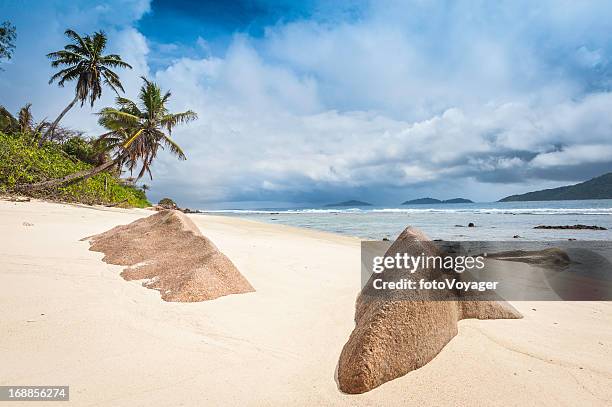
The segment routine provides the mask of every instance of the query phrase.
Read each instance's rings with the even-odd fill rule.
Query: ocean
[[[563,240],[571,238],[582,240],[612,240],[612,200],[582,200],[574,201],[515,202],[421,205],[409,205],[398,207],[328,208],[238,210],[225,210],[205,211],[210,214],[232,216],[270,223],[287,225],[336,233],[372,240],[387,238],[393,240],[406,226],[413,226],[422,230],[432,239],[457,240],[511,240],[517,235],[526,240]],[[573,225],[580,224],[603,226],[608,229],[604,231],[584,230],[551,230],[533,229],[538,225]],[[466,227],[471,221],[476,227]]]

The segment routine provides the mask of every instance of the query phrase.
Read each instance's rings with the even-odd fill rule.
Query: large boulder
[[[129,266],[120,275],[127,280],[144,280],[144,287],[158,290],[165,301],[190,302],[209,300],[231,294],[252,292],[254,289],[233,264],[211,241],[202,235],[197,227],[188,217],[178,210],[164,210],[126,225],[121,225],[101,234],[88,238],[91,243],[90,250],[104,253],[104,261],[111,264]]]
[[[521,314],[507,303],[500,301],[459,301],[458,294],[451,291],[437,293],[415,290],[400,297],[373,295],[368,290],[372,287],[371,280],[357,298],[355,317],[356,325],[341,353],[338,368],[338,381],[340,389],[347,393],[363,393],[425,365],[434,358],[457,333],[457,321],[468,318],[491,319],[522,318]],[[410,227],[403,231],[386,253],[387,257],[400,253],[406,253],[417,256],[423,253],[429,256],[440,255],[439,249],[422,232]],[[408,275],[408,271],[393,270],[395,275],[394,279],[406,278],[431,280],[441,276],[442,270],[421,268],[413,274]]]

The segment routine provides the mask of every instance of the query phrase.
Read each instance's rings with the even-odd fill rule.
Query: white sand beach
[[[126,282],[119,274],[123,268],[101,262],[102,254],[89,251],[89,242],[79,240],[153,213],[147,210],[90,207],[33,201],[28,203],[0,202],[0,385],[70,385],[70,405],[82,406],[219,405],[347,405],[526,406],[531,405],[612,406],[612,302],[516,302],[512,304],[525,316],[522,320],[459,321],[459,334],[426,366],[359,396],[340,393],[334,376],[340,352],[353,328],[354,302],[359,289],[359,239],[226,217],[189,215],[201,230],[230,259],[257,291],[195,303],[164,302],[157,291],[144,288],[138,281]]]

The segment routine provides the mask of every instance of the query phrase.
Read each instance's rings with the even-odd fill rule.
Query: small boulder
[[[163,198],[158,202],[158,206],[162,208],[163,209],[169,209],[171,210],[176,209],[179,207],[177,205],[172,199],[168,198]]]

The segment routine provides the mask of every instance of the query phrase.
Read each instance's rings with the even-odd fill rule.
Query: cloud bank
[[[18,56],[0,77],[3,103],[14,109],[28,101],[34,101],[34,111],[51,116],[68,102],[70,89],[59,90],[45,85],[50,72],[43,53],[63,46],[62,31],[71,22],[87,32],[101,27],[110,33],[110,42],[136,69],[122,76],[132,96],[143,73],[173,91],[172,110],[197,110],[201,119],[176,131],[174,137],[188,154],[185,163],[163,154],[154,167],[153,192],[155,196],[170,195],[190,206],[209,206],[215,203],[252,201],[314,203],[355,197],[387,205],[426,194],[444,198],[459,196],[483,200],[497,199],[509,194],[581,180],[612,170],[612,104],[610,69],[612,46],[607,26],[612,16],[612,6],[604,2],[473,2],[377,2],[359,5],[358,13],[311,14],[307,17],[265,25],[258,36],[244,32],[228,32],[229,39],[221,51],[212,52],[207,38],[176,44],[159,44],[138,28],[138,21],[156,8],[144,1],[121,1],[66,9],[51,2],[44,11],[57,20],[43,39],[31,23],[19,23]],[[97,127],[87,108],[70,114],[65,122],[95,134]],[[109,92],[96,109],[113,102]],[[118,9],[125,10],[120,19],[114,18]]]

